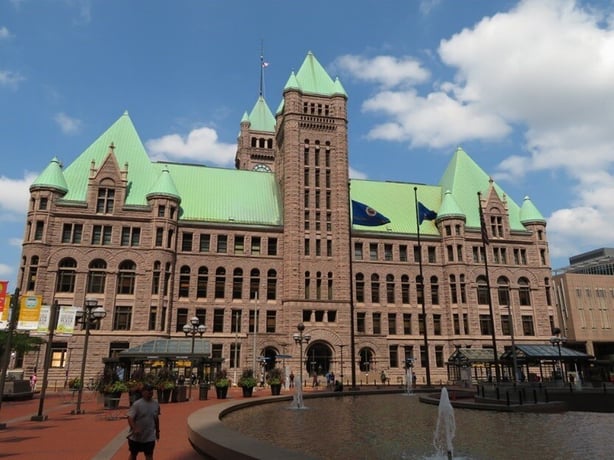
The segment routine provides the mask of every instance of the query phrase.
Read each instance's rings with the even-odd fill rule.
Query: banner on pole
[[[17,329],[20,330],[36,330],[38,327],[39,320],[42,304],[42,296],[38,295],[32,295],[28,296],[22,296],[20,299],[20,308]]]
[[[71,336],[74,332],[77,308],[73,306],[62,306],[59,313],[57,326],[56,327],[55,334],[58,336]]]
[[[7,302],[8,290],[8,281],[0,281],[0,315],[5,309],[9,309],[8,308],[9,303]]]
[[[5,298],[5,305],[6,307],[1,311],[0,312],[0,330],[7,330],[9,325],[11,299],[11,295],[6,293]]]

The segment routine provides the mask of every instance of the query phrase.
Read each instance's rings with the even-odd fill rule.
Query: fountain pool
[[[225,426],[241,433],[283,448],[300,451],[317,458],[386,459],[405,460],[446,458],[437,456],[433,443],[438,414],[438,406],[421,403],[418,397],[408,398],[400,394],[352,396],[308,399],[309,411],[288,410],[288,401],[253,406],[230,413],[221,420]],[[455,409],[454,459],[480,460],[553,459],[584,459],[611,458],[611,428],[614,421],[614,414],[581,412],[570,412],[551,414],[511,413]]]

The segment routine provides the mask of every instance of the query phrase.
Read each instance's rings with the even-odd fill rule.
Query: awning
[[[547,344],[515,344],[516,352],[516,357],[517,361],[527,362],[550,361],[577,362],[584,361],[588,361],[594,358],[594,357],[585,353],[561,346],[559,351],[558,347]],[[501,355],[501,361],[510,362],[514,360],[511,348]]]
[[[463,348],[457,348],[448,359],[448,364],[457,365],[487,364],[495,362],[493,349]]]
[[[118,355],[120,359],[160,359],[164,358],[171,359],[186,359],[191,357],[198,358],[208,358],[211,354],[211,345],[209,341],[199,339],[194,341],[194,350],[192,354],[192,339],[158,339],[121,351]]]

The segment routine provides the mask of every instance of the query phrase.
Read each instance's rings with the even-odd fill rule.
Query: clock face
[[[253,171],[262,172],[271,172],[271,168],[268,166],[264,164],[258,164],[253,167]]]

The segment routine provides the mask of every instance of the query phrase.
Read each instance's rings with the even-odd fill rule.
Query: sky
[[[552,268],[565,267],[570,256],[601,247],[614,247],[614,205],[614,0],[355,0],[351,2],[260,0],[0,0],[0,276],[15,289],[31,183],[55,155],[67,166],[127,110],[151,158],[232,168],[241,117],[255,105],[260,89],[261,54],[269,65],[264,70],[263,92],[270,109],[275,112],[290,73],[297,70],[310,50],[333,78],[338,76],[348,94],[350,174],[356,178],[437,184],[457,147],[461,146],[519,205],[528,195],[546,219]]]

